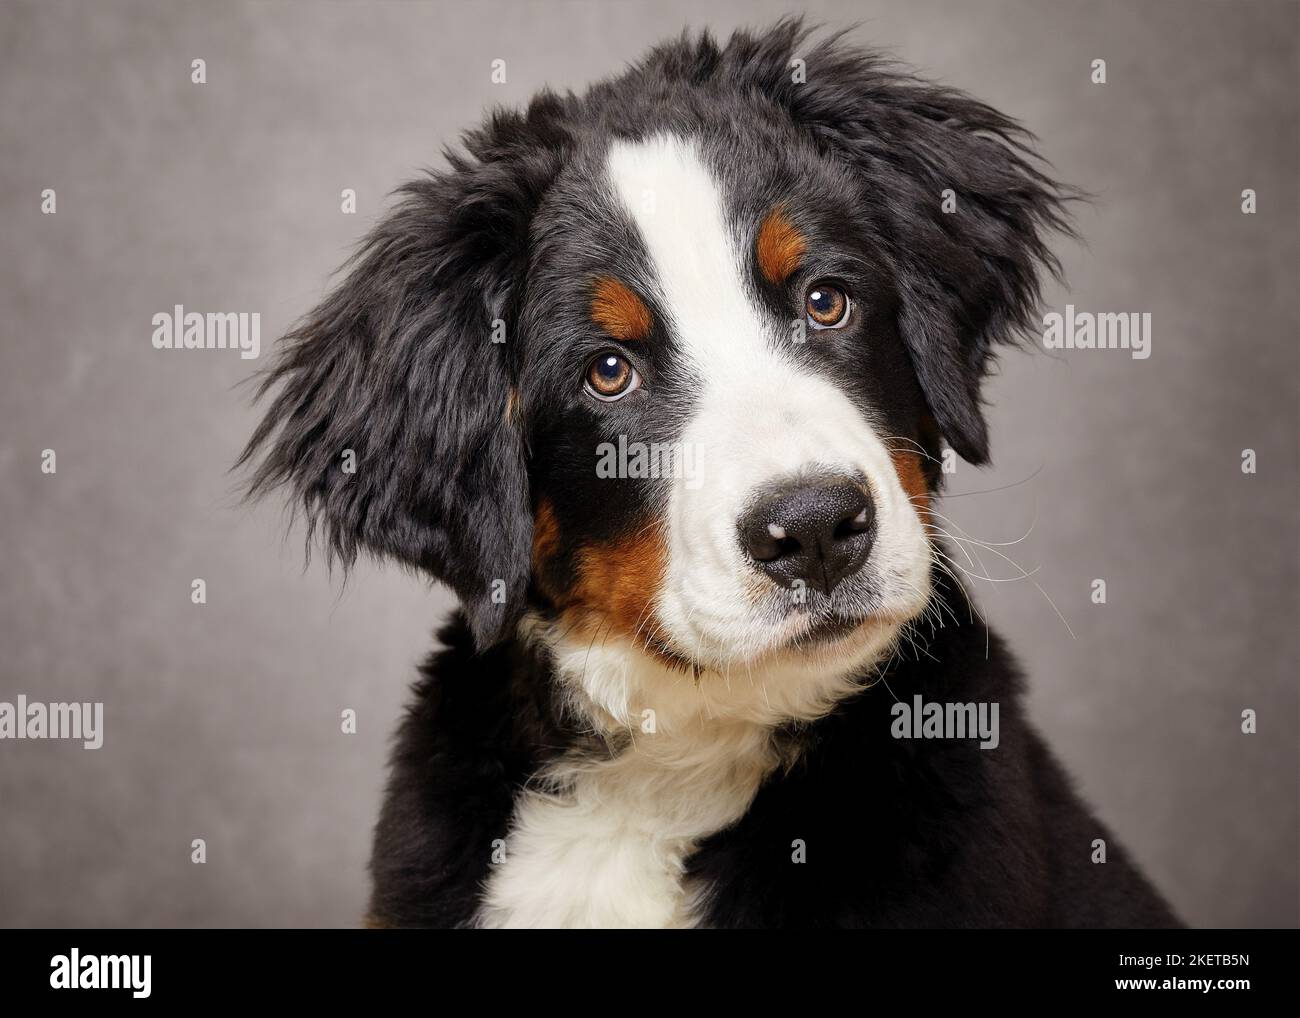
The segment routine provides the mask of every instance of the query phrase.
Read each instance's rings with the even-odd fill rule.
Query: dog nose
[[[765,495],[743,515],[739,523],[740,543],[762,571],[787,588],[800,581],[826,594],[865,563],[873,541],[875,514],[873,502],[865,488],[845,476],[813,481],[790,482]]]

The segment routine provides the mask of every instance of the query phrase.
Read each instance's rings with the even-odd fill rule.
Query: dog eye
[[[640,377],[637,371],[625,357],[614,353],[604,353],[592,360],[587,367],[585,378],[585,387],[592,396],[603,401],[611,401],[619,399],[640,386]]]
[[[835,329],[843,327],[847,322],[851,309],[851,302],[843,289],[831,283],[816,283],[808,292],[806,298],[806,313],[809,324],[815,329]]]

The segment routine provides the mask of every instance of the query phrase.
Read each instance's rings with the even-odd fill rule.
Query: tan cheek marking
[[[652,318],[643,301],[624,284],[615,279],[605,277],[596,281],[591,307],[591,316],[594,322],[613,338],[623,341],[639,341],[647,338],[652,328]]]
[[[549,567],[561,551],[561,533],[551,501],[541,499],[535,511],[532,553],[533,571],[540,588],[561,610],[569,630],[597,637],[617,632],[659,655],[653,604],[666,570],[666,547],[659,524],[638,524],[630,537],[582,547],[575,554],[575,574],[571,589],[561,590],[548,580]]]
[[[654,604],[666,570],[666,547],[659,526],[642,523],[629,537],[581,547],[575,555],[576,581],[562,601],[564,616],[573,630],[596,639],[613,634],[622,635],[653,654],[662,655]]]
[[[532,548],[532,565],[534,575],[545,589],[545,581],[548,564],[554,559],[559,549],[560,533],[553,506],[549,500],[542,499],[535,509]]]
[[[930,512],[930,495],[920,457],[917,453],[909,451],[893,451],[891,457],[894,468],[903,489],[919,516],[923,518]]]
[[[775,285],[783,284],[798,268],[806,248],[805,240],[787,217],[783,209],[778,206],[766,216],[759,229],[756,246],[757,261],[761,272],[768,282]]]

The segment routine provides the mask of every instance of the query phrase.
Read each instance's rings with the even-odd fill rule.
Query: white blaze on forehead
[[[660,296],[686,355],[704,378],[729,370],[743,370],[744,358],[762,346],[762,325],[750,303],[741,270],[745,262],[727,225],[724,199],[713,176],[693,144],[668,134],[640,142],[615,142],[608,155],[608,177],[640,233],[650,258]]]
[[[925,540],[892,466],[887,447],[846,392],[793,357],[794,321],[782,322],[762,310],[752,286],[752,237],[728,224],[726,194],[694,142],[667,134],[636,142],[615,141],[606,158],[609,182],[644,243],[654,286],[687,379],[689,410],[680,441],[694,450],[702,484],[675,484],[669,500],[667,527],[668,563],[657,606],[661,628],[678,652],[709,664],[742,660],[796,634],[773,621],[781,596],[741,550],[735,527],[742,512],[760,486],[814,466],[868,478],[877,507],[877,536],[867,567],[836,596],[861,603],[869,591],[880,602],[896,601],[906,592],[900,577],[915,587],[929,562]],[[837,342],[837,336],[809,336],[808,343]],[[675,401],[682,393],[663,392],[658,398]]]

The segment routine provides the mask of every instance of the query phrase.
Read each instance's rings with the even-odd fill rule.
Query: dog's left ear
[[[836,36],[800,54],[809,33],[796,20],[751,43],[763,54],[748,53],[745,65],[771,67],[766,88],[802,127],[857,170],[862,198],[885,223],[901,292],[900,328],[934,417],[948,443],[968,461],[978,464],[988,460],[988,438],[979,392],[996,343],[1015,341],[1035,324],[1043,268],[1059,277],[1061,267],[1044,240],[1053,230],[1072,236],[1064,204],[1077,195],[1042,172],[1029,145],[1034,139],[1017,122],[964,93],[920,80],[879,55],[846,46]],[[805,57],[806,81],[794,81],[788,69],[795,56]]]
[[[350,566],[362,547],[446,582],[459,595],[480,648],[505,637],[523,609],[530,569],[531,520],[524,437],[514,413],[513,365],[518,357],[508,323],[522,276],[530,217],[554,169],[553,160],[526,145],[527,121],[500,113],[487,130],[467,136],[468,156],[450,155],[451,169],[405,185],[395,208],[376,226],[352,260],[346,279],[284,339],[277,361],[258,391],[275,395],[239,461],[256,464],[248,489],[253,496],[283,486],[308,520],[308,541],[318,532],[330,557]]]

